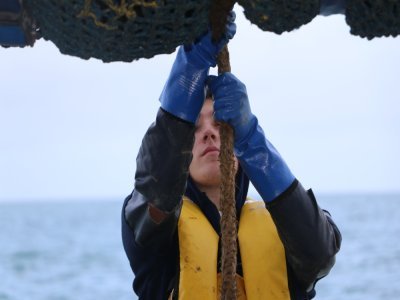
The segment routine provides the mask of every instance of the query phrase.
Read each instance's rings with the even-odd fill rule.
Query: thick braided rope
[[[233,148],[233,128],[226,123],[222,123],[220,129],[221,144],[220,151],[221,194],[220,196],[221,220],[221,246],[222,250],[221,261],[222,274],[221,299],[226,300],[231,300],[236,299],[236,276],[237,254],[237,225],[235,199],[235,166]],[[210,12],[210,19],[214,40],[218,40],[224,32],[227,16],[232,9],[235,1],[229,0],[213,0]],[[229,53],[227,47],[224,47],[218,58],[218,74],[231,71],[229,59]]]
[[[220,128],[221,143],[220,160],[221,182],[221,196],[220,203],[222,215],[221,218],[221,225],[222,265],[222,274],[221,299],[228,300],[236,299],[236,277],[237,255],[237,225],[235,201],[235,173],[233,153],[233,130],[228,124],[224,123]]]

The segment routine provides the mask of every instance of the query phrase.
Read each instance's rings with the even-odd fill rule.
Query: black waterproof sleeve
[[[157,114],[156,121],[150,126],[143,139],[137,158],[137,167],[135,177],[135,190],[125,199],[122,211],[122,237],[124,248],[134,274],[133,289],[140,299],[167,299],[173,288],[176,281],[179,253],[177,225],[182,203],[182,199],[185,189],[189,165],[191,161],[195,127],[193,124],[183,121],[160,109]],[[160,217],[154,218],[154,209]]]
[[[135,179],[135,189],[125,205],[125,219],[134,233],[135,241],[138,245],[144,246],[156,243],[162,244],[171,237],[175,229],[181,206],[182,199],[185,189],[189,165],[191,161],[195,127],[192,123],[186,122],[166,112],[160,108],[156,120],[150,127],[144,137],[136,160],[137,164]],[[153,206],[167,216],[160,222],[154,221],[149,212],[149,206]]]
[[[341,243],[341,234],[327,212],[320,209],[311,190],[306,191],[296,179],[295,181],[285,192],[276,199],[266,205],[276,225],[280,237],[284,245],[288,262],[298,280],[303,287],[308,290],[312,288],[316,280],[328,274],[335,261],[335,254],[339,251]]]

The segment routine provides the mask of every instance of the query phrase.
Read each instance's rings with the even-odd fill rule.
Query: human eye
[[[221,126],[221,122],[219,121],[215,121],[214,119],[213,125],[218,128]]]

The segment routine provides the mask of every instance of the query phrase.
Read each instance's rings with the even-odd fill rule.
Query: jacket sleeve
[[[135,177],[135,187],[132,193],[125,199],[122,211],[122,239],[125,252],[129,260],[131,268],[134,274],[133,289],[140,299],[166,299],[174,286],[177,272],[179,248],[178,244],[177,225],[188,175],[188,169],[191,162],[195,128],[193,124],[183,121],[160,109],[157,114],[156,121],[150,126],[143,139],[137,158],[137,165]]]
[[[312,289],[316,281],[328,274],[335,262],[335,254],[339,251],[341,243],[341,235],[337,227],[328,213],[319,207],[311,190],[306,191],[296,179],[291,186],[281,195],[276,199],[266,205],[274,221],[281,239],[284,245],[288,262],[300,284],[308,291]]]
[[[189,165],[191,161],[195,126],[178,118],[160,109],[157,115],[156,120],[150,127],[144,137],[136,160],[137,164],[135,179],[135,189],[125,202],[123,210],[123,217],[133,233],[135,244],[144,247],[149,246],[156,247],[168,242],[171,238],[175,230],[180,211],[182,200],[186,185]],[[154,218],[153,211],[164,216],[160,219]]]

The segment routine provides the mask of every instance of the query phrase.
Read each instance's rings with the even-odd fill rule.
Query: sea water
[[[120,229],[120,217],[122,201],[52,201],[10,202],[0,203],[0,300],[118,300],[137,299],[131,288],[133,276],[123,250]],[[333,300],[400,299],[400,195],[343,195],[318,197],[320,206],[330,211],[343,234],[343,243],[335,266],[329,275],[317,284],[317,295],[315,299]]]

